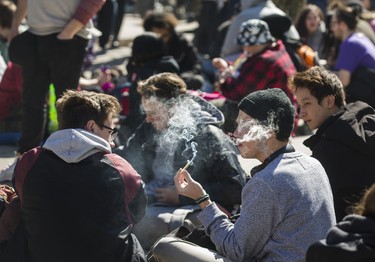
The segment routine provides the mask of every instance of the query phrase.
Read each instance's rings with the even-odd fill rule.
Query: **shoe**
[[[13,176],[14,171],[17,161],[14,161],[13,163],[9,165],[4,169],[0,172],[0,183],[6,181],[11,181]]]

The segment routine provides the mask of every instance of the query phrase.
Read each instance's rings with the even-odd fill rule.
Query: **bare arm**
[[[351,72],[347,70],[341,69],[338,72],[338,77],[342,83],[344,87],[348,86],[350,82],[351,78]]]
[[[72,39],[76,33],[78,33],[81,28],[99,11],[103,4],[104,4],[105,0],[81,0],[81,1],[76,11],[76,12],[72,18],[66,25],[64,29],[60,33],[57,37],[59,39]]]
[[[67,23],[67,24],[62,31],[58,34],[57,38],[60,39],[72,39],[77,32],[84,26],[81,22],[74,18]]]

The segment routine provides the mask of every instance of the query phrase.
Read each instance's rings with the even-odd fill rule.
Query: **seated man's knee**
[[[173,237],[163,237],[154,245],[153,250],[153,254],[156,259],[156,261],[160,261],[157,259],[163,259],[171,256],[171,252],[173,252],[171,249],[171,244],[176,241],[178,241],[179,240]]]

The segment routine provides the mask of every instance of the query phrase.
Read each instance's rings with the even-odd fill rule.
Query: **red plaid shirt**
[[[248,58],[240,67],[238,76],[229,78],[220,86],[223,95],[227,98],[238,102],[247,95],[255,91],[270,88],[281,88],[288,96],[291,100],[293,104],[295,104],[295,100],[291,92],[287,86],[287,81],[288,77],[296,72],[294,65],[282,42],[278,40],[275,46],[267,49],[262,52]]]

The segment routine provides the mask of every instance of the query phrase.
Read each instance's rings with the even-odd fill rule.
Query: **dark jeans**
[[[77,36],[70,40],[61,40],[57,39],[57,34],[53,34],[44,36],[38,36],[27,31],[13,38],[10,44],[9,49],[9,56],[11,61],[22,67],[23,85],[22,103],[23,115],[21,135],[18,152],[23,153],[38,145],[42,142],[46,120],[46,103],[50,84],[53,83],[55,88],[56,99],[60,97],[65,90],[77,88],[81,72],[83,62],[86,52],[87,40]]]
[[[115,24],[115,19],[117,15],[118,8],[117,1],[113,0],[107,0],[97,14],[97,28],[101,31],[102,35],[99,38],[99,44],[101,48],[104,48],[105,46],[108,42],[111,34],[113,33]]]

